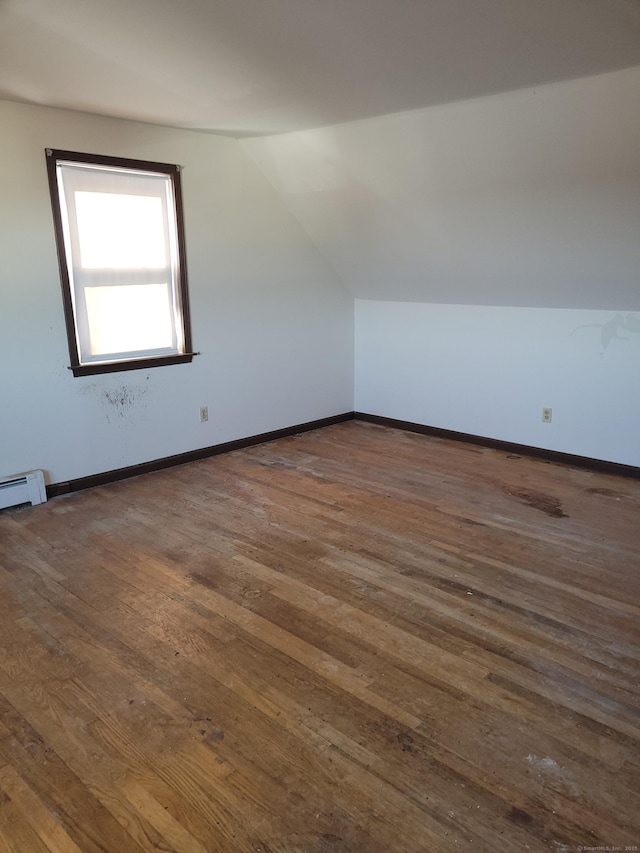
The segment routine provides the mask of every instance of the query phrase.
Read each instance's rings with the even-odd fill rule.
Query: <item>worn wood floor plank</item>
[[[640,846],[640,482],[357,422],[351,422],[0,514],[0,849],[20,853],[122,853],[159,850],[169,853],[418,853],[422,851],[550,851]]]

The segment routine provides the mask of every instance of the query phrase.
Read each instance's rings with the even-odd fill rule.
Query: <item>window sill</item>
[[[174,355],[151,357],[122,361],[95,363],[87,363],[79,365],[73,365],[69,367],[75,377],[85,376],[108,373],[164,366],[175,364],[190,363],[196,353],[185,353]]]

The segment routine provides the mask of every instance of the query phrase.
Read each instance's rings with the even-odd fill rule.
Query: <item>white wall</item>
[[[363,411],[630,464],[639,465],[638,333],[602,344],[620,311],[624,322],[640,310],[640,68],[299,134],[242,141],[11,103],[0,103],[0,356],[1,360],[0,475],[43,467],[50,482],[59,482],[343,412],[353,408],[353,307],[341,281],[357,300],[356,408]],[[182,163],[194,346],[203,353],[190,365],[74,379],[66,368],[68,360],[43,148],[51,147]],[[541,406],[554,408],[553,424],[540,424]],[[199,406],[209,405],[209,424],[198,423]]]
[[[640,467],[640,314],[564,309],[532,309],[408,303],[356,300],[356,342],[355,405],[356,411]],[[549,425],[541,421],[542,407],[552,407],[552,421]]]
[[[359,411],[597,458],[640,465],[640,332],[640,250],[640,67],[630,70],[301,133],[244,142],[317,246],[357,300],[355,404]],[[608,333],[618,328],[617,312],[637,330],[602,347]],[[541,407],[553,407],[553,424],[541,424]],[[570,333],[578,326],[591,324],[595,327]]]
[[[353,302],[295,220],[237,140],[0,101],[0,361],[1,367],[0,475],[42,467],[49,482],[60,482],[341,413],[353,409]],[[194,347],[202,353],[190,364],[75,379],[70,373],[44,154],[45,147],[82,151],[182,164],[188,270]],[[209,406],[209,423],[199,423],[199,406]]]

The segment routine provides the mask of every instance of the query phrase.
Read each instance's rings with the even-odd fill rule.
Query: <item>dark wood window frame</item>
[[[187,281],[183,210],[180,174],[180,167],[170,164],[52,149],[45,149],[61,284],[71,369],[75,377],[192,362],[195,354],[192,350],[191,328]],[[180,323],[182,344],[178,352],[153,356],[145,355],[139,358],[132,358],[97,361],[81,361],[72,289],[73,285],[69,267],[70,260],[65,238],[65,232],[58,177],[58,163],[73,163],[120,168],[133,172],[154,173],[168,176],[172,185],[176,230],[177,256],[176,289],[179,295],[180,308],[177,319]]]

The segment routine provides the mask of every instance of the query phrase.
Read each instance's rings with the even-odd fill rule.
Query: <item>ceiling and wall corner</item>
[[[527,307],[640,310],[640,72],[638,68],[308,131],[243,141],[317,246],[356,298]]]
[[[634,0],[358,0],[140,0],[2,0],[0,7],[0,98],[238,136],[296,131],[461,100],[640,65],[640,2]]]
[[[640,67],[315,130],[243,141],[355,299],[355,411],[460,432],[640,467],[640,397],[635,391],[640,363]],[[553,423],[542,423],[541,411],[553,407]]]

